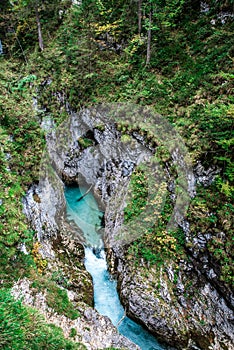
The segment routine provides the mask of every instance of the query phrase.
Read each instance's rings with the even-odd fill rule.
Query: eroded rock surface
[[[158,269],[157,266],[150,267],[143,264],[137,267],[131,264],[131,257],[123,251],[119,251],[114,253],[117,258],[113,262],[117,271],[121,300],[127,311],[130,316],[146,325],[150,331],[156,335],[159,340],[166,341],[171,345],[175,346],[179,349],[233,349],[234,340],[233,331],[233,313],[227,305],[225,301],[217,291],[206,279],[202,274],[196,271],[192,263],[185,261],[181,261],[179,266],[172,262],[167,264],[166,267]]]

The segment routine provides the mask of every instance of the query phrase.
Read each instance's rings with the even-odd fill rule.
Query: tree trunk
[[[146,61],[146,65],[149,65],[151,57],[151,44],[152,28],[151,30],[152,22],[152,10],[150,10],[149,17],[149,26],[147,40],[147,52]]]
[[[142,26],[142,0],[138,0],[138,32],[139,36],[141,34]]]
[[[15,32],[16,31],[14,31],[16,38],[17,41],[19,45],[21,50],[26,64],[28,64],[28,62],[23,49],[21,44]]]
[[[36,17],[38,32],[38,36],[39,46],[42,52],[44,50],[44,46],[42,34],[40,19],[39,14],[38,8],[38,4],[36,4],[35,7]]]

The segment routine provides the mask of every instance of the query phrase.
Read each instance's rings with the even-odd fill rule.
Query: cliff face
[[[179,349],[233,349],[233,313],[225,301],[224,297],[217,291],[200,271],[196,269],[193,262],[184,261],[180,261],[179,266],[172,261],[167,261],[162,268],[158,269],[157,266],[148,266],[142,262],[141,266],[135,266],[131,262],[131,256],[122,250],[112,251],[112,261],[118,276],[119,290],[122,302],[130,316],[146,325],[148,329],[157,336],[159,340],[165,341]]]
[[[46,160],[47,167],[42,167],[42,181],[39,187],[31,189],[25,202],[25,210],[37,233],[40,241],[49,242],[61,232],[64,240],[69,231],[76,246],[83,242],[82,232],[74,231],[73,223],[67,224],[64,219],[65,205],[62,181],[69,183],[85,183],[91,186],[105,212],[105,230],[104,239],[109,252],[110,271],[117,276],[120,298],[129,316],[143,324],[161,340],[180,349],[234,349],[233,329],[232,294],[230,290],[219,278],[219,269],[212,260],[207,249],[207,242],[216,236],[211,232],[195,236],[190,230],[190,224],[183,217],[175,199],[174,200],[175,208],[174,213],[175,221],[183,228],[186,245],[183,256],[164,260],[163,266],[149,265],[143,259],[137,266],[128,249],[129,244],[135,239],[125,235],[116,240],[123,223],[123,212],[128,200],[127,187],[134,169],[143,159],[148,159],[154,152],[154,146],[147,144],[147,137],[131,129],[127,136],[133,137],[133,142],[123,142],[123,132],[119,131],[116,126],[97,111],[84,110],[78,115],[71,115],[70,120],[61,127],[59,132],[47,134],[48,152],[49,156]],[[176,198],[175,183],[169,172],[174,161],[183,165],[183,158],[176,152],[171,152],[173,161],[164,163],[168,188],[171,188],[171,197]],[[211,184],[216,169],[205,172],[201,165],[196,170],[196,180],[206,185]],[[195,178],[190,169],[186,174],[188,192],[192,196],[195,192]],[[46,174],[48,167],[56,170],[50,181]],[[44,255],[52,254],[45,249]],[[88,283],[90,289],[90,279]]]
[[[165,260],[163,265],[159,267],[155,264],[148,264],[144,259],[136,260],[127,246],[117,247],[109,251],[109,259],[112,273],[116,275],[118,280],[118,286],[121,300],[129,316],[143,324],[161,340],[180,349],[234,349],[233,324],[234,317],[233,310],[233,293],[228,285],[220,279],[220,266],[215,262],[208,249],[209,242],[213,239],[225,239],[225,234],[216,230],[203,233],[196,234],[191,230],[189,221],[184,220],[177,223],[183,228],[185,240],[185,249],[181,258],[176,257]],[[200,163],[194,170],[196,182],[206,186],[210,185],[217,170],[213,168],[205,171]],[[121,223],[120,221],[114,224],[108,218],[115,216],[107,210],[106,217],[107,221],[106,226],[108,231],[107,235],[111,235]]]
[[[197,234],[190,230],[190,223],[184,220],[177,223],[182,227],[185,239],[185,249],[180,259],[176,256],[166,260],[160,268],[155,264],[149,264],[143,259],[137,261],[127,246],[117,247],[109,251],[109,259],[112,273],[116,275],[118,280],[118,286],[121,300],[129,316],[143,324],[162,341],[166,341],[167,343],[180,349],[234,349],[233,324],[234,317],[233,310],[233,293],[228,285],[220,279],[220,267],[211,255],[208,249],[209,242],[213,239],[225,239],[225,234],[216,230]],[[213,168],[205,171],[201,164],[194,171],[196,181],[205,186],[209,186],[217,170]],[[108,231],[107,235],[111,235],[121,222],[114,223],[110,221],[105,224]],[[115,216],[107,210],[106,219]]]

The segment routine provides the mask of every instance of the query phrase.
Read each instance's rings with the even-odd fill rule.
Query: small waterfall
[[[94,291],[94,301],[96,310],[101,314],[109,317],[112,322],[118,329],[120,333],[139,346],[143,350],[160,350],[164,349],[151,334],[140,325],[128,318],[125,314],[123,307],[120,302],[116,287],[116,281],[114,281],[108,271],[106,257],[101,236],[99,232],[101,228],[101,222],[103,214],[99,209],[96,200],[90,192],[81,199],[82,195],[87,192],[87,188],[80,188],[73,186],[68,186],[65,191],[65,195],[67,203],[67,216],[68,220],[73,220],[76,224],[83,232],[86,243],[85,252],[85,266],[87,270],[91,275],[93,279]]]

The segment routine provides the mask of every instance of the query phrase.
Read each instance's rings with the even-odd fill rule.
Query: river
[[[86,243],[85,248],[85,266],[87,270],[92,276],[94,288],[94,301],[95,309],[101,314],[109,317],[112,322],[118,329],[120,333],[128,338],[143,350],[161,350],[165,349],[151,334],[140,325],[133,321],[125,315],[123,307],[120,302],[116,286],[116,282],[109,273],[101,234],[98,232],[101,230],[103,213],[99,208],[96,200],[91,192],[87,193],[82,199],[82,195],[86,193],[87,187],[67,186],[65,189],[65,194],[67,205],[67,216],[68,220],[72,220],[83,231]]]

